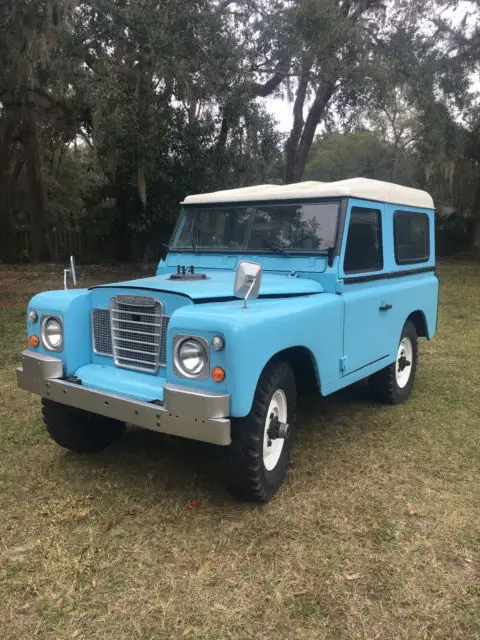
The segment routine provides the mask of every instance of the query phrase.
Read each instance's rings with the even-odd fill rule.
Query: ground
[[[100,639],[105,640],[182,638],[212,640],[237,639],[467,639],[480,638],[480,396],[480,265],[449,263],[440,268],[441,300],[438,336],[431,342],[421,341],[421,361],[413,398],[402,407],[375,405],[362,385],[326,399],[317,398],[301,401],[294,450],[294,461],[284,488],[267,506],[236,503],[221,487],[219,450],[202,444],[166,438],[141,430],[133,430],[105,453],[84,457],[61,450],[47,436],[41,421],[38,398],[16,389],[14,370],[25,344],[25,306],[32,293],[61,286],[62,276],[60,267],[0,267],[0,615],[3,639]],[[100,268],[78,273],[83,282],[113,280],[126,274]]]

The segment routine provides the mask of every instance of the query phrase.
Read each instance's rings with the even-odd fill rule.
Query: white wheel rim
[[[403,388],[407,385],[411,375],[413,360],[413,347],[410,338],[404,337],[401,341],[399,346],[396,363],[396,380],[398,387]]]
[[[273,395],[269,405],[265,422],[263,446],[263,460],[265,468],[269,471],[273,470],[277,464],[281,455],[285,440],[284,438],[277,438],[271,441],[268,436],[268,431],[272,416],[277,417],[280,422],[287,423],[287,401],[285,393],[281,389],[277,389]]]

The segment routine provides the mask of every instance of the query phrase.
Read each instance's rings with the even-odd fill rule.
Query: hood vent
[[[177,269],[176,273],[171,274],[169,278],[170,280],[193,281],[203,280],[207,279],[206,274],[202,273],[195,272],[195,267],[192,265],[188,267],[179,265],[177,265]]]

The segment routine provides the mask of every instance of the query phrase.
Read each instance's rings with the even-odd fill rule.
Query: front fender
[[[64,329],[64,351],[52,353],[41,344],[36,348],[29,347],[33,352],[53,355],[61,359],[64,367],[64,375],[73,375],[78,368],[90,361],[91,348],[90,293],[87,289],[72,289],[68,290],[48,291],[35,295],[28,304],[27,314],[30,310],[36,310],[39,319],[34,323],[27,321],[28,336],[35,335],[40,336],[40,327],[42,316],[47,315],[55,315],[63,319]]]
[[[265,366],[273,356],[286,349],[299,346],[307,348],[313,355],[321,385],[331,383],[340,377],[339,360],[341,354],[343,337],[343,302],[340,296],[325,293],[281,299],[260,299],[250,302],[247,309],[243,309],[243,301],[222,302],[188,306],[177,310],[172,318],[169,329],[170,340],[177,331],[208,336],[219,334],[225,338],[225,349],[221,356],[226,372],[225,389],[231,396],[231,416],[242,417],[249,413],[258,381]],[[206,380],[208,386],[217,384]]]

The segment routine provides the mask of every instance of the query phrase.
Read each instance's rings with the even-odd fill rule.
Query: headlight
[[[62,351],[63,347],[63,324],[60,318],[52,316],[46,316],[42,319],[41,328],[41,337],[43,346],[47,349],[53,351]]]
[[[179,336],[175,336],[174,341],[174,368],[176,374],[184,377],[200,379],[206,379],[208,376],[208,367],[209,363],[208,352],[208,342],[203,338],[199,337]]]

